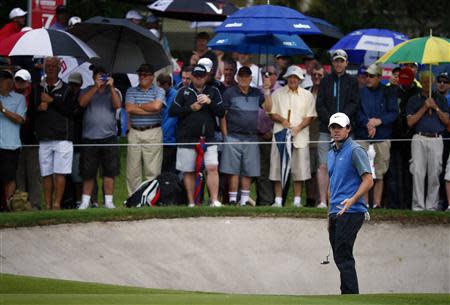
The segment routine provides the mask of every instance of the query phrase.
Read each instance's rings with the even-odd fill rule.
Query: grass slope
[[[180,304],[218,305],[225,304],[234,304],[238,305],[255,304],[267,305],[271,304],[284,305],[296,304],[307,305],[329,304],[364,305],[383,305],[387,304],[404,305],[408,304],[433,305],[449,304],[450,294],[401,294],[379,295],[333,296],[292,296],[242,295],[192,292],[150,289],[79,282],[0,274],[0,304],[19,304],[23,305],[28,304],[36,305],[71,304],[95,305],[100,304],[167,304]]]
[[[327,218],[327,211],[323,209],[311,208],[274,208],[268,207],[244,208],[232,207],[212,208],[208,207],[190,208],[183,206],[170,206],[172,207],[140,208],[119,208],[112,210],[100,208],[96,209],[78,210],[45,211],[27,212],[2,213],[0,216],[0,228],[23,227],[72,223],[83,223],[97,221],[129,221],[156,218],[164,219],[173,218],[202,217],[282,217],[305,218]],[[415,212],[403,210],[386,210],[382,209],[371,211],[371,217],[372,221],[392,221],[405,224],[450,224],[450,213],[444,212]]]

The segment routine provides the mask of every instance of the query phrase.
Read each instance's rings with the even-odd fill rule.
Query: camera
[[[102,74],[100,77],[100,78],[103,82],[107,82],[109,77],[108,76],[107,74]]]

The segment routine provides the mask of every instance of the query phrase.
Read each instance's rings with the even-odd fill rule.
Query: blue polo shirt
[[[152,102],[159,99],[166,107],[165,98],[165,93],[163,89],[154,85],[153,85],[147,90],[142,89],[138,84],[138,86],[129,88],[126,94],[126,103],[141,104]],[[145,115],[130,115],[130,121],[132,126],[141,127],[149,126],[150,125],[161,124],[162,120],[161,112],[157,114]]]
[[[226,117],[228,133],[232,135],[257,135],[258,113],[261,106],[264,102],[264,97],[260,90],[250,86],[248,93],[244,94],[237,85],[227,89],[224,93],[223,98],[223,106],[227,113]]]
[[[169,114],[169,110],[174,101],[177,94],[177,89],[176,91],[173,87],[168,90],[166,97],[166,107],[163,108],[162,113],[162,121],[163,139],[163,143],[176,143],[176,129],[178,118],[176,117],[171,117]]]
[[[21,147],[20,132],[20,124],[13,123],[10,119],[7,118],[4,114],[0,112],[0,149],[13,150],[17,149]],[[0,95],[0,100],[4,108],[9,111],[20,115],[24,120],[27,109],[25,97],[21,94],[12,91],[5,96]]]
[[[353,196],[357,191],[362,181],[361,176],[366,173],[371,173],[371,169],[367,153],[363,148],[349,137],[341,144],[339,150],[334,144],[328,154],[327,164],[330,181],[330,205],[329,214],[336,214],[341,210],[336,206],[341,205],[342,201]],[[364,213],[368,211],[363,196],[347,210],[346,213]]]
[[[431,116],[428,110],[413,127],[415,132],[432,133],[442,133],[446,128],[442,123],[434,110],[431,110]],[[423,105],[425,103],[426,97],[421,94],[413,96],[409,99],[406,107],[406,111],[407,115],[414,115]],[[432,96],[439,108],[444,112],[449,112],[449,107],[447,102],[445,98],[441,95],[434,92],[433,91]]]

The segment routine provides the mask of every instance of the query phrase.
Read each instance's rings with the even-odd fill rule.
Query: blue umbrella
[[[220,26],[216,28],[216,33],[243,33],[266,34],[320,34],[320,31],[314,23],[309,18],[295,10],[283,6],[265,5],[258,5],[242,9],[229,16]]]
[[[335,44],[338,40],[344,36],[342,32],[336,27],[325,20],[318,18],[307,16],[317,27],[321,33],[319,34],[302,34],[301,37],[308,46],[319,48],[328,49]]]
[[[275,34],[263,35],[236,33],[219,33],[207,44],[211,49],[215,49],[225,51],[233,51],[245,54],[282,54],[287,56],[294,55],[301,55],[312,54],[312,52],[299,36],[295,35]]]
[[[365,63],[365,65],[371,64],[396,45],[408,40],[408,37],[400,33],[384,29],[362,29],[354,31],[340,39],[330,50],[330,52],[338,49],[342,49],[346,51],[349,57],[349,61],[356,64],[360,64]]]
[[[292,137],[291,130],[287,128],[285,128],[273,134],[276,141],[280,157],[281,181],[281,186],[284,191],[290,173],[291,167],[292,142]]]

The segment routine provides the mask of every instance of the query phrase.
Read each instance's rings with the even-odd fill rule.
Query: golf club
[[[328,251],[328,253],[325,259],[321,261],[321,263],[319,264],[325,265],[330,263],[329,258],[329,257],[331,253],[331,246],[329,246]]]

